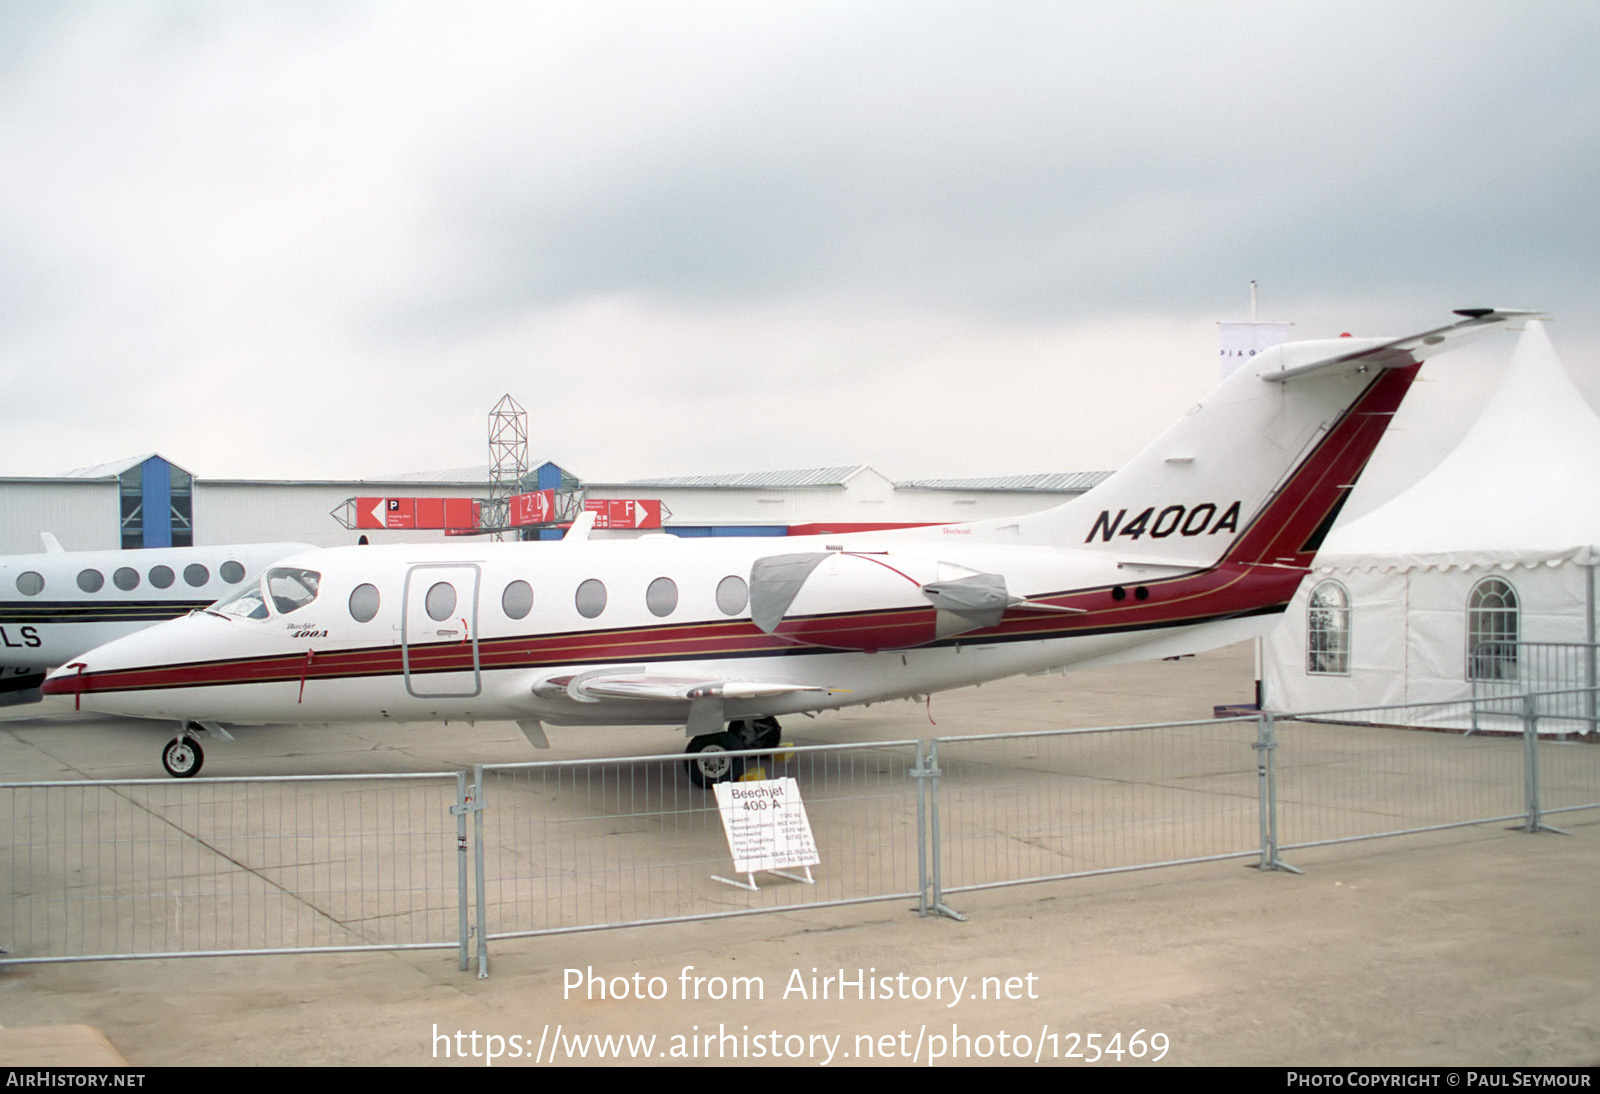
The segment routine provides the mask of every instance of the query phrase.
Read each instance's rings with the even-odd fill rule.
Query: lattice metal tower
[[[481,517],[482,526],[503,529],[508,525],[508,499],[524,491],[523,481],[529,470],[527,423],[526,411],[507,393],[495,405],[488,415],[488,432],[490,496]],[[496,531],[493,538],[501,540],[501,533]]]

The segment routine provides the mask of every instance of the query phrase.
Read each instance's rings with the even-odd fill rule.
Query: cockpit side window
[[[288,567],[276,567],[269,570],[265,577],[265,584],[274,611],[279,614],[289,614],[307,606],[316,599],[320,583],[320,572]]]

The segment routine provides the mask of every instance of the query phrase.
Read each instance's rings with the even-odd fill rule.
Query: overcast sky
[[[0,0],[0,475],[43,474],[157,450],[202,477],[356,477],[484,463],[487,410],[508,391],[529,409],[532,454],[592,479],[869,463],[894,479],[1115,467],[1202,395],[1217,378],[1215,321],[1248,318],[1250,279],[1261,282],[1262,318],[1294,320],[1296,335],[1404,334],[1448,321],[1450,308],[1484,305],[1548,309],[1557,351],[1593,404],[1600,390],[1600,4],[1577,2],[1318,3],[843,3],[219,2]],[[1404,477],[1462,431],[1512,349],[1503,336],[1430,364],[1405,431]]]

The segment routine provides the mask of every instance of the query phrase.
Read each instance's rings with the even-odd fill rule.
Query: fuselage
[[[973,543],[951,532],[784,540],[785,553],[828,556],[771,634],[752,622],[750,580],[756,560],[774,555],[773,540],[686,541],[667,536],[609,542],[350,547],[283,558],[262,581],[268,587],[242,608],[225,603],[94,651],[91,676],[58,673],[50,689],[75,695],[83,708],[135,716],[248,724],[306,720],[538,719],[557,724],[684,723],[682,701],[592,698],[570,681],[596,669],[665,680],[735,680],[820,689],[727,701],[728,718],[773,715],[909,696],[1117,654],[1158,639],[1185,653],[1235,640],[1252,630],[1229,624],[1283,610],[1301,575],[1284,569],[1226,565],[1180,572],[1153,567],[1125,568],[1103,553]],[[971,573],[1000,575],[1008,592],[1030,603],[990,626],[938,638],[938,612],[921,590],[940,579]],[[293,574],[294,597],[273,592],[274,574]]]

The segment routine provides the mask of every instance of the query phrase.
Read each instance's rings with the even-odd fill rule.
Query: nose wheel
[[[203,764],[204,754],[198,741],[186,735],[180,735],[164,747],[162,754],[162,765],[169,775],[176,778],[188,778],[197,774]]]

